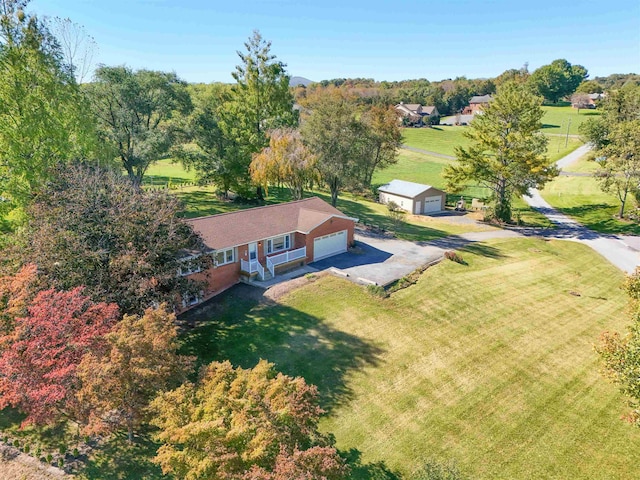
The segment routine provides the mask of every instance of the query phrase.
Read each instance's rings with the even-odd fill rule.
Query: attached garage
[[[446,193],[443,191],[429,185],[421,184],[400,180],[393,180],[387,184],[379,187],[379,199],[380,203],[387,204],[392,201],[403,210],[418,215],[439,212],[445,210]]]
[[[347,230],[341,230],[343,231],[332,233],[313,239],[313,261],[339,254],[347,251]]]

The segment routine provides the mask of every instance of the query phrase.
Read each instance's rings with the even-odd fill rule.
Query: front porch
[[[306,263],[306,246],[301,248],[270,255],[265,258],[266,269],[257,259],[248,261],[241,259],[241,274],[248,275],[249,279],[255,276],[261,281],[268,281],[276,277],[276,269],[298,262]]]

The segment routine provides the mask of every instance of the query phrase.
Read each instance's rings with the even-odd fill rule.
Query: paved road
[[[618,268],[628,273],[632,273],[640,264],[639,252],[629,245],[640,246],[637,237],[622,237],[597,233],[583,226],[574,220],[555,209],[544,200],[537,189],[532,189],[530,196],[524,196],[525,201],[532,207],[546,216],[557,228],[553,230],[542,231],[538,234],[547,237],[575,241],[588,245],[603,256]],[[568,155],[556,162],[560,168],[567,167],[587,153],[591,147],[587,145],[583,145]]]

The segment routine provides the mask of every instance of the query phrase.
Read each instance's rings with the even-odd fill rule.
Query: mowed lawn
[[[541,193],[544,199],[557,209],[574,218],[588,228],[602,233],[613,234],[625,234],[640,235],[640,226],[636,222],[620,220],[616,217],[619,211],[620,203],[617,196],[603,192],[595,178],[588,176],[559,176],[547,185]],[[574,168],[578,171],[587,172],[598,165],[581,159]],[[635,201],[632,195],[628,195],[626,213],[635,208]]]
[[[455,147],[458,146],[465,148],[470,145],[470,140],[466,138],[463,134],[469,128],[464,126],[455,127],[453,126],[439,126],[431,128],[406,128],[402,130],[403,134],[403,142],[406,146],[423,150],[451,156],[455,156]],[[547,154],[551,161],[556,161],[576,149],[583,143],[579,138],[573,137],[567,137],[560,135],[548,135]],[[543,129],[543,133],[547,133],[547,129]]]
[[[468,266],[446,261],[424,272],[417,284],[383,299],[371,297],[364,288],[330,275],[311,282],[273,304],[259,302],[248,285],[229,291],[193,317],[206,321],[187,337],[186,350],[199,356],[202,362],[226,359],[248,368],[264,357],[286,374],[302,376],[319,387],[326,416],[320,426],[335,435],[338,447],[368,466],[381,461],[388,469],[409,474],[426,459],[454,460],[469,478],[621,479],[634,478],[640,458],[640,430],[619,420],[627,407],[614,386],[601,377],[593,346],[602,330],[623,330],[625,298],[620,288],[622,274],[587,247],[569,242],[522,239],[494,241],[470,246],[460,252]],[[371,469],[366,469],[360,478],[374,478]]]
[[[566,135],[568,130],[569,135],[576,135],[580,134],[579,128],[581,124],[596,116],[600,115],[600,111],[596,109],[591,110],[585,109],[577,110],[570,106],[542,106],[545,113],[542,120],[544,133],[561,134]]]

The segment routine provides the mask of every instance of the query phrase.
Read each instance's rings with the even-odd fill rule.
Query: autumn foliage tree
[[[263,186],[267,190],[269,184],[285,184],[290,190],[294,199],[298,200],[303,198],[304,189],[318,180],[318,173],[316,167],[317,157],[310,152],[302,141],[300,133],[296,130],[288,128],[274,130],[270,132],[269,146],[264,148],[260,153],[254,155],[250,167],[252,182]]]
[[[152,404],[155,416],[151,422],[161,429],[157,439],[162,443],[155,460],[165,472],[186,479],[222,478],[226,479],[299,478],[321,478],[310,473],[298,476],[271,476],[264,472],[312,470],[325,468],[328,472],[340,470],[342,464],[335,449],[313,450],[314,447],[328,447],[328,442],[316,429],[322,409],[317,405],[317,388],[306,384],[303,378],[291,378],[275,371],[273,364],[261,361],[252,369],[235,368],[228,362],[213,363],[203,369],[197,384],[187,383],[175,390],[161,394]]]
[[[303,451],[294,448],[293,453],[288,452],[284,447],[276,458],[273,472],[261,467],[254,466],[242,476],[242,480],[290,480],[294,479],[307,480],[341,480],[346,478],[348,470],[343,459],[337,455],[335,448],[316,446]]]
[[[82,293],[83,288],[79,287],[69,291],[46,290],[39,293],[28,308],[28,316],[15,319],[15,329],[0,338],[0,409],[10,405],[28,414],[24,422],[41,424],[53,422],[65,416],[77,419],[82,409],[77,403],[76,394],[78,387],[76,372],[83,355],[103,348],[103,336],[120,317],[116,304],[94,303]]]
[[[76,166],[62,172],[42,190],[28,209],[29,221],[19,237],[19,247],[13,250],[17,263],[35,262],[44,279],[56,289],[67,290],[81,285],[85,286],[85,293],[95,301],[115,302],[123,313],[141,314],[150,305],[174,301],[182,293],[199,287],[186,278],[177,276],[180,251],[201,249],[201,241],[188,224],[177,216],[182,206],[177,198],[166,192],[150,192],[137,189],[119,172]]]
[[[146,419],[147,408],[151,400],[158,392],[178,386],[184,380],[191,366],[190,358],[178,355],[177,350],[179,346],[174,314],[168,312],[164,305],[157,309],[147,309],[143,316],[125,315],[105,337],[107,345],[105,349],[85,355],[78,369],[78,376],[82,386],[78,394],[78,399],[82,404],[91,406],[88,429],[91,432],[102,432],[123,426],[127,428],[129,441],[133,440],[134,429]]]
[[[39,284],[37,274],[37,267],[33,264],[28,264],[23,267],[14,275],[8,275],[0,277],[0,334],[7,334],[11,332],[15,325],[15,319],[26,316],[28,306],[37,293]]]
[[[632,323],[629,327],[629,333],[624,336],[617,332],[604,332],[601,336],[601,340],[596,349],[602,360],[604,368],[603,373],[615,383],[619,385],[622,393],[629,398],[629,405],[632,410],[625,415],[626,420],[640,428],[640,269],[636,269],[633,275],[628,276],[624,284],[624,288],[630,299],[630,306]]]

